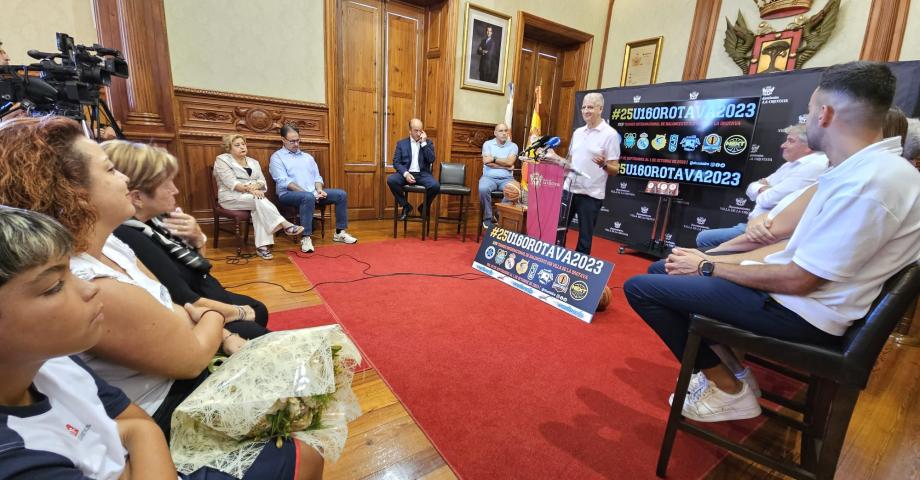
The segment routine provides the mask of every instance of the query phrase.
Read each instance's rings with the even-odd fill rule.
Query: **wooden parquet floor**
[[[869,384],[860,397],[849,430],[837,473],[836,479],[920,479],[920,367],[920,348],[898,346],[890,342],[883,351]],[[410,415],[375,370],[368,370],[357,375],[353,386],[365,414],[351,424],[344,453],[338,463],[325,465],[325,478],[330,480],[349,479],[421,479],[434,480],[457,478]],[[267,281],[281,284],[292,290],[301,290],[310,286],[300,272],[282,252],[294,244],[279,235],[276,241],[277,256],[268,262],[255,257],[241,265],[215,260],[214,274],[228,287],[255,281]],[[290,294],[273,285],[257,283],[231,289],[261,299],[272,312],[319,304],[323,301],[314,293]],[[775,422],[769,421],[748,439],[747,445],[778,455],[796,456],[798,445],[796,434]],[[729,455],[706,477],[711,480],[758,479],[776,479],[784,476]],[[365,243],[392,238],[392,221],[354,221],[348,231]],[[208,258],[221,259],[235,252],[234,239],[224,236],[224,247],[207,250]],[[327,230],[325,239],[313,237],[318,251],[332,243],[332,233]],[[418,235],[420,225],[412,224],[408,235]],[[439,241],[457,241],[453,236],[442,234]],[[649,465],[649,479],[654,477],[654,465]],[[475,223],[468,230],[475,233]]]

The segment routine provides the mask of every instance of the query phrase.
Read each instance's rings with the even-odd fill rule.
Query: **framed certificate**
[[[656,82],[661,51],[663,40],[663,36],[627,43],[625,47],[624,61],[621,75],[620,86],[631,86],[652,84]]]

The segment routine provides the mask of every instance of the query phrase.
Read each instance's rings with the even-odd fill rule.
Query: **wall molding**
[[[721,7],[722,0],[697,0],[686,57],[682,80],[698,80],[707,78],[708,65],[715,40],[715,34]]]
[[[873,0],[870,8],[869,17],[859,60],[878,61],[882,62],[899,60],[905,32],[910,4],[910,0]]]

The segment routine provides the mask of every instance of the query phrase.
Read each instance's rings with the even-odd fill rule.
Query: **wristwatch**
[[[712,276],[715,268],[715,263],[707,260],[700,261],[700,263],[698,268],[700,275],[707,277]]]

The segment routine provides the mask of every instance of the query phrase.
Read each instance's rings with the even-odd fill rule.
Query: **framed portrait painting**
[[[661,51],[663,40],[662,36],[648,39],[627,43],[625,49],[623,67],[621,75],[620,86],[650,85],[656,82]]]
[[[506,67],[510,37],[511,18],[507,15],[468,3],[467,5],[463,45],[463,75],[461,88],[503,95],[505,91]]]

